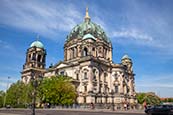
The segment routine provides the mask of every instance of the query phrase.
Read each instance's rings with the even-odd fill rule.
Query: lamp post
[[[35,115],[35,104],[36,96],[35,98],[36,88],[36,82],[34,76],[35,78],[35,75],[32,71],[31,76],[31,82],[34,89],[33,88],[32,96],[33,100],[32,98],[32,115]]]
[[[112,102],[112,111],[114,111],[114,94],[113,90],[111,90]]]
[[[32,96],[33,94],[32,105],[32,115],[35,115],[35,109],[36,105],[35,107],[36,103],[36,88],[38,87],[39,83],[39,81],[43,78],[41,76],[37,76],[39,77],[37,78],[34,72],[32,72],[31,75],[31,81],[33,88],[34,88],[32,94],[33,92]]]
[[[4,97],[4,101],[3,106],[6,107],[6,102],[7,92],[9,84],[9,81],[10,77],[8,77],[7,86],[6,92]]]

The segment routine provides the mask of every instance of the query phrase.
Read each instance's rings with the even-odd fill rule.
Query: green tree
[[[46,103],[56,104],[69,105],[74,103],[77,95],[76,94],[75,88],[71,82],[70,83],[70,79],[69,77],[59,76],[51,76],[53,77],[43,79],[43,80],[38,89],[38,95],[41,99],[42,102],[48,102]]]
[[[161,103],[160,98],[158,96],[150,94],[146,94],[145,98],[144,96],[144,100],[145,100],[147,104],[152,105],[157,105]]]
[[[0,91],[0,108],[3,107],[4,100],[5,94],[5,92],[4,91]]]
[[[147,95],[144,93],[137,93],[137,95],[136,96],[139,104],[143,104],[144,100],[144,97]]]
[[[137,95],[137,99],[139,104],[143,104],[145,102],[150,105],[155,105],[160,104],[161,100],[160,102],[160,98],[156,95],[152,93],[138,93]]]
[[[173,102],[173,99],[172,98],[168,98],[167,102]]]
[[[25,107],[26,104],[31,102],[32,99],[31,96],[32,89],[31,84],[24,84],[23,82],[19,81],[15,82],[17,83],[13,83],[7,91],[6,94],[6,106],[7,104],[12,106],[13,107]]]

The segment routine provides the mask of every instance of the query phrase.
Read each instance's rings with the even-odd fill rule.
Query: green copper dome
[[[72,29],[70,33],[67,37],[67,40],[65,41],[68,41],[72,39],[79,38],[84,38],[85,35],[89,34],[93,36],[95,38],[101,39],[109,43],[110,41],[107,36],[103,29],[100,27],[101,26],[94,23],[90,20],[90,18],[88,14],[88,8],[86,11],[86,14],[84,22],[80,23],[82,24],[77,25]]]
[[[122,59],[130,59],[128,55],[127,54],[123,56]]]
[[[85,35],[84,34],[83,39],[86,39],[91,38],[95,40],[97,39],[92,35],[89,33]]]
[[[29,46],[31,47],[44,48],[44,45],[39,41],[35,41]]]
[[[132,62],[131,58],[130,58],[127,54],[123,56],[121,60],[123,61],[124,60],[129,60],[127,61]]]

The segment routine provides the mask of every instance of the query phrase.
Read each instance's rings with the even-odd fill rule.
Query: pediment
[[[56,67],[57,69],[67,67],[68,65],[68,64],[61,62],[60,63],[56,65]]]

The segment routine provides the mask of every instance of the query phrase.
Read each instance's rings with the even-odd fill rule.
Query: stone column
[[[35,57],[36,57],[35,60],[35,67],[38,67],[38,63],[37,62],[38,58],[38,54],[36,52]]]
[[[77,47],[77,57],[81,57],[81,50],[79,44]]]
[[[123,82],[123,77],[121,75],[119,79],[120,79],[120,93],[124,93]]]
[[[69,53],[70,53],[68,48],[67,51],[67,60],[69,60]]]
[[[132,94],[133,96],[133,88],[134,90],[133,84],[133,80],[131,79],[129,80],[129,84],[130,90],[129,88],[130,92],[129,90],[131,96]]]
[[[78,90],[79,92],[83,92],[84,90],[83,91],[82,80],[83,75],[82,77],[82,71],[79,71],[79,79],[80,85],[79,83]]]
[[[67,51],[68,50],[64,49],[64,59],[66,62],[67,58]]]
[[[110,61],[112,61],[112,49],[110,47],[109,54]]]
[[[110,77],[110,86],[109,93],[112,91],[113,87],[113,74],[111,74]]]
[[[40,62],[43,63],[43,55],[41,55]]]
[[[88,77],[88,83],[89,81],[88,87],[88,91],[93,91],[93,82],[92,84],[93,77],[93,73],[92,68],[89,68]]]

